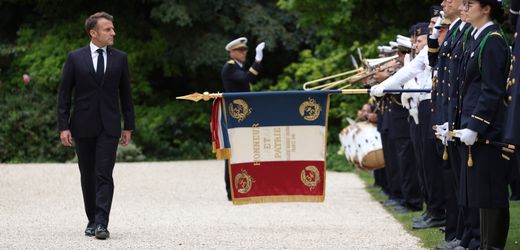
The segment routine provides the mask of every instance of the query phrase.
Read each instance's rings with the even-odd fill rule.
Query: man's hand
[[[256,50],[255,61],[260,62],[262,61],[263,57],[263,50],[265,47],[265,42],[261,42],[263,43],[258,44],[255,50]]]
[[[377,114],[375,113],[369,113],[367,117],[369,122],[373,123],[377,123],[378,119]]]
[[[132,135],[132,131],[128,130],[123,130],[121,134],[120,143],[123,146],[127,146],[131,140]]]
[[[71,147],[73,146],[73,142],[72,137],[70,130],[64,130],[60,132],[60,139],[63,145],[67,147]]]
[[[377,70],[374,75],[374,79],[379,83],[383,82],[385,80],[390,77],[390,73],[386,70]]]

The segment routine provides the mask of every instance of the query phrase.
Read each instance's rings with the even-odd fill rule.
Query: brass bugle
[[[393,56],[381,58],[369,59],[364,59],[364,63],[368,68],[373,69],[381,65],[391,61],[394,60],[398,59],[398,55],[395,55]]]
[[[365,69],[361,67],[359,68],[341,73],[334,75],[310,81],[307,82],[303,84],[303,89],[306,90],[311,90],[312,88],[307,86],[309,85],[325,81],[336,78],[340,77],[357,73],[361,72]]]
[[[362,75],[366,74],[366,71],[364,70],[354,75],[343,79],[328,83],[326,83],[312,87],[307,87],[304,83],[304,90],[329,90],[334,88],[338,86],[339,85],[346,83],[348,84],[346,87],[344,86],[339,89],[350,87],[352,80],[352,79],[356,79],[359,78],[360,75]]]
[[[322,78],[307,82],[303,84],[303,90],[327,90],[335,88],[341,86],[339,89],[344,89],[350,87],[354,83],[356,83],[374,75],[378,71],[382,71],[391,68],[395,67],[395,65],[390,63],[393,61],[397,62],[398,55],[388,57],[372,59],[363,59],[363,63],[365,66],[353,70],[338,74]],[[320,83],[322,82],[343,76],[350,75],[354,73],[355,74],[346,78],[327,83]],[[342,86],[341,85],[346,83],[349,86]],[[309,86],[316,83],[316,86]]]

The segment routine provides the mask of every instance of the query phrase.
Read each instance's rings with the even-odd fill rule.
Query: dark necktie
[[[99,55],[98,54],[97,67],[96,76],[100,82],[103,80],[104,74],[104,63],[103,50],[101,49],[99,49],[95,51],[97,51]]]

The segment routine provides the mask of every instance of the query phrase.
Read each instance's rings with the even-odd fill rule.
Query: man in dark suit
[[[115,35],[112,16],[104,12],[97,12],[85,20],[85,28],[91,40],[88,46],[76,50],[69,53],[62,72],[62,77],[58,97],[58,124],[62,145],[69,147],[74,146],[78,157],[84,203],[88,221],[85,235],[94,236],[99,239],[106,239],[110,235],[107,229],[114,188],[112,174],[115,163],[118,141],[124,146],[128,145],[134,126],[134,110],[132,101],[127,58],[127,54],[111,47],[113,43]],[[124,131],[121,130],[121,113],[124,121]],[[72,103],[74,107],[71,116],[70,111]]]
[[[263,58],[263,50],[265,46],[264,42],[257,45],[256,50],[255,61],[251,67],[247,70],[243,64],[245,63],[248,49],[247,44],[247,38],[243,37],[236,39],[227,44],[225,48],[229,53],[230,58],[223,67],[221,74],[224,90],[224,92],[250,92],[250,84],[253,84],[257,82],[257,77],[261,68],[260,64]],[[232,197],[228,169],[229,160],[226,160],[225,167],[225,181],[228,200],[232,201]]]

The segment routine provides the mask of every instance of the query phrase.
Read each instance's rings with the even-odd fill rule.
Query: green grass
[[[425,248],[431,249],[435,249],[435,245],[444,242],[444,234],[437,228],[417,230],[413,230],[411,219],[422,214],[418,212],[406,214],[397,214],[392,208],[384,207],[396,220],[398,220],[409,233],[419,238]],[[510,213],[511,215],[509,233],[506,248],[504,249],[520,249],[520,201],[514,201],[510,203]],[[358,174],[365,183],[366,189],[372,196],[375,200],[380,201],[387,198],[380,193],[380,188],[373,187],[374,180],[373,175],[369,172],[358,172]]]

